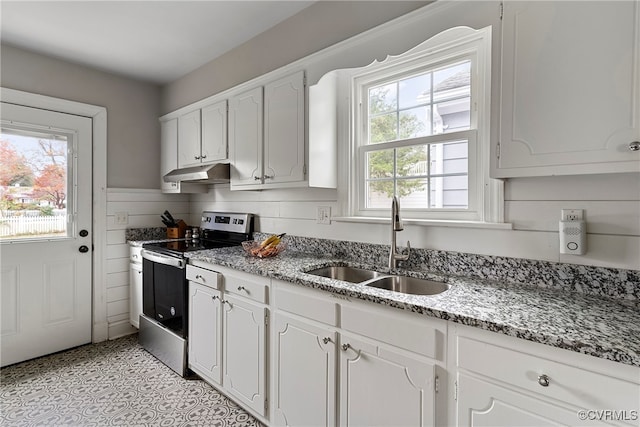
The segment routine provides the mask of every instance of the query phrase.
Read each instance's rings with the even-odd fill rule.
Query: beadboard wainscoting
[[[409,239],[412,247],[484,255],[502,256],[556,262],[638,270],[640,266],[640,176],[636,173],[505,179],[505,221],[514,225],[512,230],[447,226],[405,224],[405,230],[397,234],[399,245],[404,246]],[[251,212],[257,214],[256,231],[286,233],[293,235],[379,244],[389,244],[389,224],[341,222],[332,220],[330,225],[316,224],[316,210],[318,206],[330,206],[332,216],[340,215],[337,190],[319,189],[289,189],[262,191],[230,191],[227,185],[212,186],[207,194],[191,195],[189,209],[192,221],[198,221],[201,211],[208,210]],[[587,223],[587,252],[584,256],[560,255],[558,225],[561,209],[584,209]]]
[[[176,219],[189,219],[189,195],[163,194],[159,190],[110,188],[107,192],[107,218],[106,284],[107,306],[108,338],[112,339],[136,331],[129,323],[129,248],[125,236],[126,228],[147,227],[154,227],[163,226],[159,216],[165,210],[169,210]],[[118,223],[116,214],[126,214],[127,219],[126,224]]]

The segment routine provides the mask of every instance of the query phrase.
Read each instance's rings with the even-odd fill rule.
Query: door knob
[[[84,229],[82,230],[80,230],[79,234],[81,237],[85,237],[88,236],[88,231]]]
[[[79,252],[84,253],[88,252],[89,250],[89,248],[85,245],[83,245],[79,247]]]

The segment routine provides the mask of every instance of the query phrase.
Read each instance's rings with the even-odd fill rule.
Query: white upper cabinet
[[[537,176],[640,171],[640,150],[633,151],[633,143],[640,140],[640,3],[636,1],[534,2],[509,1],[504,4],[502,47],[500,134],[492,150],[492,176],[500,177]]]
[[[258,87],[230,99],[229,122],[229,138],[231,157],[231,186],[244,185],[252,185],[261,183],[263,171],[262,166],[263,134],[262,124],[263,116],[263,87]]]
[[[305,181],[305,101],[304,72],[300,71],[293,74],[230,98],[229,118],[229,139],[232,166],[231,177],[231,189],[278,188]]]
[[[179,192],[180,190],[178,182],[165,182],[162,177],[166,174],[177,168],[178,160],[177,162],[178,119],[172,119],[161,122],[161,145],[160,149],[161,165],[161,174],[160,178],[161,182],[161,190],[166,193]]]
[[[205,107],[179,116],[178,121],[178,167],[182,168],[227,159],[227,102],[224,100]]]

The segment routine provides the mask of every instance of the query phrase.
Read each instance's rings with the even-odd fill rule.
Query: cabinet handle
[[[351,348],[350,344],[346,343],[345,344],[341,344],[343,345],[341,346],[343,351],[347,351],[350,347]]]
[[[233,307],[233,305],[229,302],[225,300],[221,300],[223,299],[219,300],[221,301],[221,304],[228,304],[230,309],[234,308]]]
[[[202,157],[198,156],[194,156],[195,161],[196,160],[198,160]]]
[[[329,337],[324,337],[322,340],[324,344],[329,344],[327,343],[331,342],[331,338]]]
[[[272,179],[275,177],[272,175],[273,176],[265,175],[262,177],[265,179]]]
[[[212,300],[215,301],[217,299],[219,299],[219,297],[217,296],[212,296]]]
[[[546,387],[548,387],[550,383],[550,378],[545,374],[538,376],[538,382],[541,386]]]
[[[254,176],[254,180],[261,180],[261,178],[257,176]]]
[[[199,280],[205,281],[204,277],[198,274],[194,277],[197,279],[201,279]]]
[[[246,291],[246,288],[243,286],[238,286],[237,290],[240,291]]]
[[[207,157],[206,153],[205,155],[203,155],[199,158],[204,159]]]
[[[640,151],[640,141],[633,141],[635,142],[631,142],[628,147],[630,151]]]
[[[138,258],[138,256],[139,255],[136,254],[132,255],[132,258]]]

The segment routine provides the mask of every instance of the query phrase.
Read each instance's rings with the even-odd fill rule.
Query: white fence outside
[[[0,237],[10,237],[15,236],[36,237],[34,236],[56,233],[62,233],[66,232],[67,222],[67,215],[56,215],[54,216],[26,216],[0,217]]]

